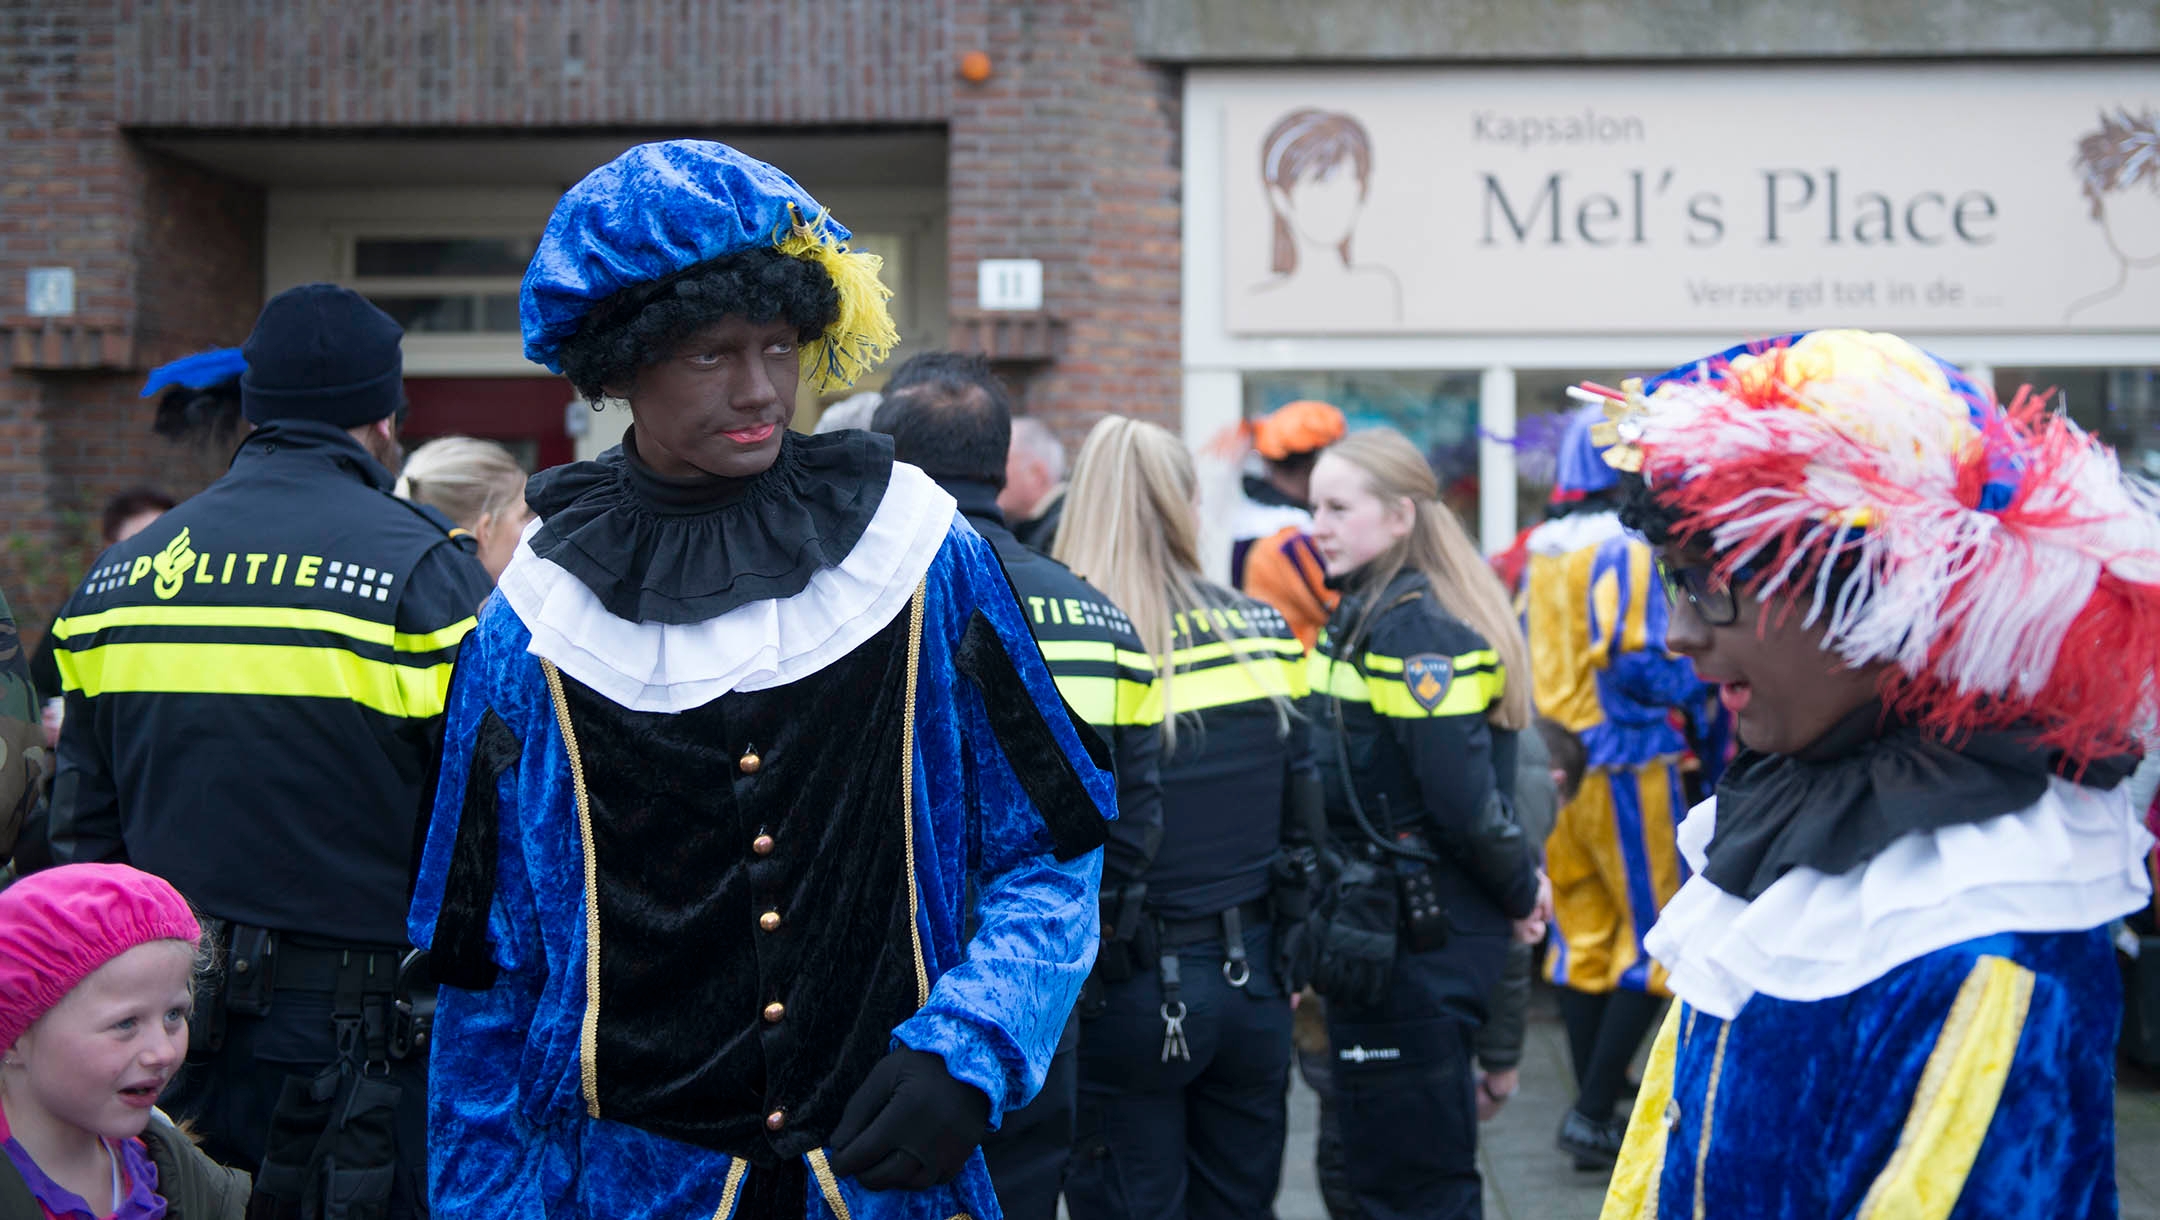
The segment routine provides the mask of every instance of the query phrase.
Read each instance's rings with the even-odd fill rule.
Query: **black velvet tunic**
[[[900,764],[907,624],[905,614],[846,658],[801,681],[767,691],[731,694],[679,715],[628,711],[566,679],[565,690],[583,753],[601,898],[601,1007],[597,1034],[603,1115],[764,1165],[820,1146],[838,1121],[850,1091],[889,1049],[891,1031],[915,1010],[916,982],[907,893]],[[784,1116],[777,1132],[766,1124],[775,1111]]]
[[[601,1112],[610,1118],[766,1166],[798,1157],[826,1141],[854,1087],[890,1048],[891,1033],[917,1006],[916,966],[910,932],[901,782],[908,616],[904,613],[867,642],[811,676],[770,690],[732,693],[685,713],[634,712],[564,677],[590,801],[600,909],[600,1013],[597,1031]],[[536,478],[536,501],[553,509],[548,528],[607,546],[555,548],[586,557],[579,576],[610,601],[630,602],[659,621],[693,621],[802,584],[860,534],[890,475],[890,450],[872,438],[785,438],[781,461],[753,480],[663,479],[638,461],[633,434],[609,461]]]

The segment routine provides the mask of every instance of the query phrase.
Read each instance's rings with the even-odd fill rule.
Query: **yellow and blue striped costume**
[[[1625,534],[1613,512],[1584,512],[1545,523],[1529,539],[1528,617],[1538,709],[1583,740],[1587,764],[1580,788],[1561,809],[1547,845],[1547,869],[1553,883],[1558,934],[1547,968],[1552,982],[1586,992],[1603,993],[1617,988],[1666,994],[1664,972],[1643,950],[1642,939],[1686,875],[1673,838],[1684,800],[1677,760],[1687,746],[1670,713],[1703,695],[1691,663],[1666,652],[1665,635],[1669,605],[1657,580],[1651,548]]]
[[[1757,993],[1730,1022],[1676,1002],[1656,1040],[1603,1213],[1604,1220],[1674,1220],[1685,1217],[1828,1217],[1843,1220],[1975,1220],[1982,1217],[2113,1217],[2116,1213],[2112,1085],[2120,990],[2105,929],[2066,933],[1994,935],[1925,954],[1850,994],[1804,1003]]]

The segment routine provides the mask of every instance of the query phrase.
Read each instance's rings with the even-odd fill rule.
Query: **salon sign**
[[[1189,104],[1213,108],[1221,135],[1225,316],[1229,331],[1251,335],[1775,331],[1839,324],[1920,330],[2160,331],[2160,70],[2147,63],[1715,68],[1372,70],[1353,73],[1195,72]]]

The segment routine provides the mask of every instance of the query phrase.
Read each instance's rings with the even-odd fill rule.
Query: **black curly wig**
[[[1638,473],[1621,472],[1619,476],[1618,493],[1618,514],[1623,526],[1641,535],[1652,547],[1677,547],[1685,542],[1680,527],[1683,515],[1658,500],[1651,491],[1646,480]]]
[[[213,444],[229,439],[238,429],[243,415],[239,380],[235,379],[203,389],[174,384],[158,400],[152,423],[153,433],[174,441]]]
[[[556,355],[566,376],[581,395],[596,405],[605,395],[605,385],[633,383],[641,366],[663,360],[685,337],[727,316],[741,316],[760,324],[783,318],[796,328],[799,342],[808,343],[822,335],[840,315],[839,291],[824,268],[812,260],[785,255],[769,248],[756,248],[716,258],[655,281],[624,288],[596,304],[577,332],[563,341]]]
[[[1683,514],[1658,499],[1640,474],[1622,472],[1618,488],[1620,524],[1642,536],[1651,545],[1717,563],[1724,556],[1713,547],[1709,533],[1683,529]],[[1839,592],[1864,563],[1857,534],[1850,538],[1840,537],[1829,546],[1827,557],[1831,572],[1826,587]],[[1790,542],[1775,542],[1750,561],[1745,572],[1757,574],[1745,582],[1748,588],[1756,587],[1765,573],[1783,568]],[[1789,596],[1797,596],[1807,581],[1787,586]]]

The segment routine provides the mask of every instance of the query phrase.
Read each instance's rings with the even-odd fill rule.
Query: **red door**
[[[574,460],[574,442],[565,429],[567,407],[578,397],[565,379],[551,376],[479,378],[416,377],[405,380],[410,410],[403,432],[405,447],[409,450],[432,438],[461,434],[503,443],[524,465],[535,471]]]

